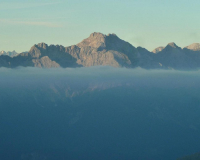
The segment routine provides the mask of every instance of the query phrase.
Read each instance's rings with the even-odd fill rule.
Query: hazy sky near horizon
[[[100,32],[105,34],[112,33],[116,34],[122,39],[129,42],[135,47],[140,46],[147,48],[150,51],[159,46],[165,46],[170,42],[175,42],[178,46],[183,47],[195,42],[200,43],[200,22],[198,19],[198,15],[200,15],[200,0],[126,0],[56,0],[0,0],[0,50],[10,51],[15,50],[18,52],[27,51],[35,44],[42,42],[49,44],[59,44],[64,46],[68,46],[76,44],[89,36],[93,32]]]

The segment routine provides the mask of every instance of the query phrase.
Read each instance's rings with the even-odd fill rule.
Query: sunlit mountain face
[[[25,68],[10,69],[0,68],[0,141],[0,159],[27,160],[54,160],[58,159],[91,160],[95,159],[100,160],[132,159],[159,160],[173,160],[186,155],[192,154],[200,150],[200,96],[199,71],[188,72],[180,71],[170,71],[152,70],[148,71],[140,68],[132,69],[105,67],[91,67],[87,68],[49,69]]]

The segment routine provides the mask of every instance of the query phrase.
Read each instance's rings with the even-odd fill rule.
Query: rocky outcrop
[[[29,52],[22,53],[17,56],[12,58],[11,68],[12,67],[16,67],[21,66],[28,67],[26,66],[37,67],[49,68],[66,67],[77,67],[76,59],[74,58],[69,54],[65,52],[65,48],[63,46],[55,45],[57,46],[53,45],[48,46],[48,45],[44,43],[40,43],[36,45],[32,46]]]
[[[38,67],[43,68],[41,67],[50,68],[56,68],[60,67],[60,65],[54,61],[53,61],[47,56],[45,56],[39,59],[33,59],[32,62],[34,63],[34,67]]]
[[[136,48],[134,47],[129,43],[124,41],[119,38],[114,34],[105,35],[100,33],[94,33],[90,34],[89,38],[85,39],[80,43],[75,46],[68,47],[66,48],[66,52],[67,52],[75,58],[77,59],[77,63],[81,65],[86,67],[90,66],[103,65],[108,65],[116,67],[133,67],[137,65],[138,59],[138,52]]]
[[[194,43],[190,45],[184,48],[194,51],[200,51],[200,43]]]
[[[166,47],[159,47],[155,49],[151,52],[156,54],[161,51]]]

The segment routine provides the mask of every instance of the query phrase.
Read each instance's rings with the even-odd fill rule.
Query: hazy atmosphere
[[[200,99],[199,82],[200,80],[199,71],[192,72],[155,70],[149,71],[140,68],[134,69],[127,69],[123,68],[119,69],[111,67],[94,67],[90,68],[64,69],[40,69],[30,68],[6,69],[4,68],[0,69],[0,85],[1,89],[0,96],[0,136],[2,140],[0,146],[0,159],[26,160],[39,159],[37,160],[73,159],[100,159],[122,159],[173,160],[199,151],[200,145],[199,114],[200,110],[199,105]]]
[[[200,0],[88,0],[0,0],[0,160],[200,160],[200,47],[200,22],[197,18],[200,14]]]
[[[198,43],[200,38],[200,31],[199,33],[200,23],[197,18],[200,13],[200,0],[148,0],[95,0],[96,1],[88,0],[57,0],[36,0],[32,1],[22,0],[2,0],[0,3],[0,50],[9,51],[15,50],[19,53],[24,51],[28,51],[32,45],[42,42],[49,44],[59,44],[66,47],[71,45],[76,44],[89,35],[94,32],[109,33],[114,33],[123,39],[129,42],[135,47],[140,46],[144,47],[151,51],[157,47],[161,46],[165,46],[170,42],[176,42],[180,47],[184,47],[193,43]]]

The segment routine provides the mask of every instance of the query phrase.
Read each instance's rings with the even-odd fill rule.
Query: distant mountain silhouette
[[[6,55],[12,57],[16,56],[17,55],[19,54],[14,50],[15,51],[7,51],[9,52],[1,51],[0,53],[0,57],[2,55]]]
[[[174,43],[170,43],[165,47],[159,47],[151,52],[141,47],[136,48],[129,43],[122,40],[114,34],[105,35],[101,33],[93,32],[89,37],[85,39],[81,42],[76,45],[66,47],[59,45],[48,45],[44,43],[40,43],[31,47],[30,51],[19,54],[14,57],[7,56],[2,52],[3,56],[0,56],[0,67],[8,67],[12,68],[20,66],[29,67],[27,66],[36,67],[45,67],[43,68],[62,67],[64,68],[69,67],[85,67],[101,65],[107,65],[117,67],[127,67],[129,68],[140,67],[148,69],[167,69],[188,70],[192,70],[200,68],[200,43],[195,43],[184,48],[183,49],[179,47]]]

